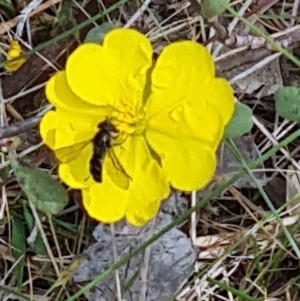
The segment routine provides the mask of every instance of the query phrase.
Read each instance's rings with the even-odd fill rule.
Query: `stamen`
[[[119,144],[120,143],[124,142],[129,136],[133,134],[139,129],[138,131],[140,132],[141,125],[144,118],[144,113],[142,112],[137,112],[135,108],[129,105],[125,105],[123,106],[117,106],[113,112],[112,115],[112,122],[117,129],[118,131],[118,136],[116,140]]]

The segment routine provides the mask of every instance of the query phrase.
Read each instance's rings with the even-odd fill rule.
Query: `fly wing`
[[[116,185],[125,190],[127,190],[129,186],[130,176],[128,175],[123,167],[115,155],[112,148],[107,152],[105,159],[106,163],[105,161],[106,169],[107,173],[111,179]]]

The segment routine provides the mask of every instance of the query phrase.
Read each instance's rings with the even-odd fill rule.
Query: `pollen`
[[[145,114],[144,113],[137,110],[133,107],[128,105],[122,105],[124,106],[119,106],[115,108],[114,112],[112,114],[112,122],[117,129],[119,134],[118,135],[117,139],[118,143],[122,143],[123,142],[131,135],[140,133],[143,126],[142,126]]]

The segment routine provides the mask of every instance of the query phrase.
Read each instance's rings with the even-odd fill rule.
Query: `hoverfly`
[[[99,130],[93,139],[93,153],[92,157],[90,161],[90,172],[93,178],[96,182],[102,182],[102,167],[105,155],[107,151],[112,145],[112,136],[113,134],[118,132],[116,128],[107,120],[105,120],[98,125]]]
[[[112,143],[113,135],[119,132],[114,125],[107,120],[105,120],[98,125],[99,130],[93,139],[93,153],[92,157],[90,161],[90,173],[95,181],[101,183],[102,181],[102,170],[105,157],[109,151],[109,162],[107,163],[112,163],[111,167],[108,172],[112,180],[119,186],[124,188],[128,187],[130,177],[128,176],[123,168],[114,154],[112,150]]]

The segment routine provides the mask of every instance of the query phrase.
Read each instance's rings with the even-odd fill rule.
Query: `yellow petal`
[[[161,201],[169,195],[169,185],[163,172],[157,161],[153,159],[143,136],[132,136],[116,150],[116,154],[122,163],[125,169],[133,180],[130,182],[128,207],[127,208],[126,217],[129,222],[134,225],[142,225],[151,219],[157,212]]]
[[[125,215],[129,194],[128,190],[124,190],[115,185],[112,181],[107,180],[104,184],[96,184],[85,189],[82,189],[83,204],[89,216],[101,222],[108,223],[115,222],[121,220]]]
[[[97,126],[99,122],[98,118],[95,115],[92,119],[92,116],[83,114],[79,115],[73,114],[69,114],[66,112],[59,110],[47,112],[43,117],[40,123],[40,133],[44,142],[47,146],[53,150],[55,150],[67,147],[85,142],[88,142],[93,139],[97,131]]]
[[[53,75],[47,83],[46,88],[46,95],[48,100],[54,107],[59,108],[68,112],[73,112],[81,114],[89,114],[98,116],[99,120],[104,119],[111,114],[111,108],[106,107],[96,106],[86,102],[74,94],[68,85],[65,71],[61,71]]]
[[[4,69],[9,72],[13,72],[18,70],[26,61],[26,59],[24,58],[20,58],[18,59],[14,60],[16,61],[8,62],[9,63],[5,64]]]
[[[151,142],[151,146],[160,157],[163,170],[171,186],[179,190],[188,191],[200,189],[206,185],[211,179],[214,173],[216,166],[216,156],[215,151],[208,147],[197,141],[183,138],[178,140],[156,132],[149,131],[147,134],[147,139]]]
[[[195,42],[186,41],[171,44],[164,49],[155,66],[152,76],[152,90],[146,108],[146,116],[147,122],[145,134],[148,143],[160,157],[162,162],[162,167],[172,185],[177,189],[186,190],[198,189],[206,185],[214,173],[216,161],[215,152],[222,138],[225,126],[232,115],[234,107],[234,101],[233,92],[228,83],[222,79],[215,79],[214,63],[206,48]]]
[[[21,47],[18,42],[18,41],[15,40],[11,40],[10,42],[11,46],[7,54],[7,56],[6,58],[8,61],[16,58],[20,56],[21,54]],[[6,63],[6,64],[4,67],[6,71],[11,72],[17,71],[26,61],[26,59],[24,58],[19,58],[14,61]]]
[[[148,117],[158,114],[162,110],[179,106],[188,105],[196,108],[199,104],[199,109],[203,109],[203,106],[211,106],[223,121],[224,125],[228,123],[233,113],[234,107],[234,100],[233,91],[229,84],[226,80],[215,78],[214,63],[211,56],[204,46],[192,41],[185,41],[171,44],[164,49],[158,59],[152,74],[152,91],[146,106],[146,109]]]
[[[115,154],[113,149],[109,150],[111,151],[107,151],[104,162],[104,168],[106,169],[107,173],[110,178],[114,183],[116,185],[123,189],[128,189],[129,187],[130,182],[131,178],[127,173],[125,169],[121,164]]]
[[[81,151],[75,159],[69,162],[60,164],[58,172],[60,178],[70,187],[74,189],[79,189],[88,187],[95,184],[95,182],[91,176],[90,171],[90,160],[92,156],[93,150],[93,146],[91,142],[81,149]]]
[[[83,143],[81,143],[73,145],[63,148],[58,149],[54,151],[55,155],[57,159],[60,163],[67,163],[74,160],[79,156],[82,151],[82,149],[88,144],[85,142]]]
[[[114,106],[119,104],[141,106],[144,87],[146,82],[147,72],[152,64],[152,48],[150,42],[145,36],[134,30],[128,29],[114,29],[105,36],[103,46],[97,44],[87,43],[80,46],[71,54],[67,62],[66,71],[68,83],[72,90],[77,96],[94,105],[110,105]]]
[[[223,135],[224,129],[224,124],[221,116],[217,113],[215,108],[204,102],[196,101],[193,95],[186,95],[185,99],[180,102],[160,110],[158,113],[147,120],[146,135],[148,143],[152,146],[152,142],[150,138],[147,134],[150,131],[158,132],[174,139],[178,141],[177,148],[180,148],[184,138],[185,139],[196,140],[215,150],[218,146]]]
[[[169,195],[170,189],[166,178],[159,165],[151,156],[148,148],[144,140],[141,136],[130,138],[117,151],[118,155],[122,154],[121,160],[124,164],[125,169],[129,171],[132,175],[132,180],[127,190],[122,189],[115,184],[107,173],[106,167],[103,171],[103,183],[94,185],[88,188],[83,190],[83,201],[88,214],[99,221],[104,222],[112,222],[117,221],[125,217],[132,225],[139,226],[150,220],[158,211],[160,202]],[[134,161],[132,156],[134,151]]]
[[[224,125],[228,124],[233,114],[234,110],[234,103],[233,90],[229,84],[225,79],[221,78],[214,78],[210,83],[208,87],[209,91],[209,96],[207,96],[207,103],[209,103],[209,105],[213,106],[220,116],[222,117]]]
[[[207,100],[196,96],[203,96],[201,92],[203,88],[208,92],[206,88],[208,83],[214,78],[215,74],[214,63],[209,53],[204,46],[192,41],[185,41],[181,42],[176,42],[166,46],[158,58],[151,77],[152,87],[151,96],[147,103],[147,112],[149,116],[169,106],[173,106],[181,102],[185,101],[186,96],[191,94],[196,97],[195,101],[200,102]]]

